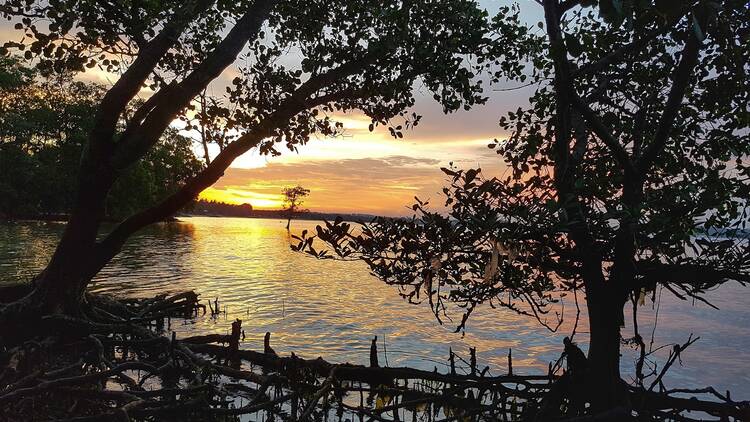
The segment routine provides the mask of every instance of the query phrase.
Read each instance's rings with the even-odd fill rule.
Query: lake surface
[[[571,331],[576,307],[569,300],[565,305],[565,323],[556,334],[548,331],[529,318],[484,306],[474,311],[464,335],[452,332],[461,315],[455,314],[456,322],[440,326],[426,305],[410,305],[399,296],[395,287],[387,286],[369,273],[363,262],[322,261],[291,251],[284,220],[193,217],[174,223],[159,224],[137,234],[114,261],[97,278],[91,289],[119,296],[151,297],[160,293],[194,290],[205,300],[217,298],[228,314],[217,318],[201,317],[193,321],[173,321],[172,328],[181,336],[210,333],[228,333],[232,319],[241,318],[247,337],[240,347],[261,350],[263,333],[272,332],[272,345],[279,354],[292,353],[308,358],[321,357],[334,362],[369,363],[370,339],[377,334],[381,364],[444,370],[450,347],[468,361],[468,347],[476,347],[479,367],[489,366],[491,374],[506,373],[508,348],[512,349],[514,373],[546,372],[549,361],[556,361],[562,350],[562,338]],[[679,301],[664,289],[659,302],[654,347],[675,342],[683,343],[691,333],[702,338],[683,354],[682,366],[675,365],[665,380],[667,387],[702,387],[710,385],[721,391],[729,389],[735,399],[750,399],[750,291],[733,282],[710,293],[708,299],[722,310],[715,310],[704,304]],[[0,283],[31,279],[46,263],[64,226],[60,223],[44,222],[0,223]],[[649,343],[658,307],[649,300],[639,311],[641,333]],[[625,376],[632,371],[635,353],[624,345],[622,364]],[[293,221],[292,232],[314,229],[315,221]],[[575,338],[586,349],[586,321],[582,318]],[[670,347],[665,347],[655,356],[661,366]],[[625,336],[631,335],[630,316],[626,316]]]

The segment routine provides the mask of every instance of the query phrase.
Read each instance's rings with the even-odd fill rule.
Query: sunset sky
[[[346,135],[333,139],[315,139],[295,152],[283,150],[280,157],[259,156],[254,150],[237,159],[216,184],[202,193],[203,198],[233,203],[249,203],[259,209],[272,209],[281,207],[281,188],[298,184],[312,190],[305,207],[315,211],[330,212],[353,212],[394,216],[410,214],[414,196],[431,200],[436,206],[442,203],[440,191],[446,180],[439,168],[451,162],[462,168],[481,166],[484,172],[496,175],[505,169],[494,151],[486,147],[494,138],[502,139],[505,135],[497,124],[499,116],[526,104],[531,89],[500,91],[514,86],[513,85],[485,86],[489,100],[485,106],[448,115],[443,114],[439,105],[431,99],[431,93],[417,91],[417,103],[413,111],[423,116],[418,128],[404,132],[404,139],[394,140],[382,126],[372,133],[368,131],[369,120],[361,114],[339,116],[345,125]],[[532,0],[520,0],[522,15],[530,24],[541,20],[541,7]],[[94,70],[85,74],[83,78],[111,86],[118,76]],[[19,35],[8,22],[0,25],[0,40],[18,39]],[[231,68],[210,86],[219,94],[231,79]],[[495,13],[499,5],[512,2],[497,0],[483,0],[479,3],[491,13]]]
[[[495,152],[486,147],[489,142],[504,135],[496,123],[500,114],[524,101],[527,94],[505,93],[493,97],[487,106],[471,111],[444,116],[437,105],[426,99],[418,104],[416,111],[424,116],[418,128],[404,134],[404,139],[395,140],[384,130],[368,131],[369,120],[365,116],[349,115],[343,119],[348,133],[343,137],[332,139],[317,139],[300,148],[299,154],[287,151],[279,157],[267,157],[251,152],[239,158],[216,185],[201,194],[204,198],[236,203],[250,202],[255,208],[279,208],[280,190],[285,186],[299,184],[312,190],[305,207],[318,211],[333,212],[357,212],[386,215],[409,215],[414,196],[440,202],[440,192],[446,178],[439,168],[450,163],[464,168],[480,166],[483,170],[494,174],[502,171],[503,167]]]
[[[296,153],[286,151],[279,157],[262,157],[253,151],[237,159],[221,180],[202,194],[204,198],[236,203],[249,203],[258,209],[279,208],[281,199],[280,190],[285,186],[300,184],[312,191],[305,205],[310,210],[329,212],[357,212],[390,216],[410,215],[414,196],[429,200],[436,206],[442,206],[441,190],[446,180],[439,167],[447,166],[449,162],[464,168],[480,166],[485,173],[495,175],[503,172],[505,168],[495,152],[486,147],[494,138],[501,139],[507,135],[498,126],[499,117],[526,104],[532,89],[499,91],[516,86],[504,84],[493,87],[484,94],[490,98],[486,105],[469,111],[460,111],[450,115],[444,115],[440,106],[431,99],[431,92],[417,92],[418,101],[413,111],[424,117],[414,130],[406,131],[402,140],[394,140],[384,127],[372,133],[368,131],[369,120],[363,115],[352,114],[343,117],[347,134],[342,138],[313,140]],[[534,0],[519,0],[522,16],[527,22],[534,24],[542,19],[542,9]],[[500,5],[513,3],[505,0],[480,0],[480,5],[494,14]],[[216,86],[223,86],[221,81],[217,81]]]

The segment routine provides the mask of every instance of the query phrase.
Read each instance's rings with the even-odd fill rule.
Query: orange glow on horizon
[[[312,191],[302,206],[312,211],[330,213],[356,213],[389,216],[408,216],[414,212],[411,206],[417,198],[430,201],[432,210],[444,209],[442,189],[446,183],[446,178],[440,168],[452,164],[461,168],[482,168],[486,175],[500,175],[506,168],[495,152],[487,148],[490,139],[504,137],[471,131],[471,126],[458,126],[443,121],[430,127],[420,126],[420,131],[409,132],[405,139],[393,139],[382,125],[369,132],[370,119],[360,113],[332,116],[344,124],[345,130],[342,136],[334,138],[314,138],[296,151],[283,150],[281,156],[264,156],[254,149],[238,157],[217,183],[200,194],[199,198],[233,204],[249,204],[259,210],[281,209],[283,205],[282,189],[286,186],[300,185]]]
[[[203,200],[221,202],[238,205],[243,204],[248,204],[252,205],[254,209],[281,209],[283,199],[281,194],[276,195],[236,189],[218,189],[210,187],[199,194],[198,198]]]

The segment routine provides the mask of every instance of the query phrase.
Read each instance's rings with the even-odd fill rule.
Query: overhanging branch
[[[205,169],[186,183],[176,192],[157,204],[133,215],[122,222],[107,236],[97,244],[97,252],[91,263],[90,276],[96,274],[111,258],[117,254],[129,236],[144,227],[167,218],[185,206],[201,192],[215,183],[236,158],[251,149],[258,146],[267,137],[272,135],[274,130],[284,125],[294,116],[302,111],[345,98],[350,98],[359,91],[345,90],[320,96],[313,99],[300,98],[301,94],[310,90],[306,89],[296,91],[255,130],[247,133],[228,145],[214,159]],[[344,75],[338,71],[345,69],[348,74],[356,73],[365,64],[358,66],[344,66],[332,70],[330,74]],[[329,76],[320,75],[319,79],[306,86],[310,88],[319,82],[322,87]]]
[[[115,168],[124,168],[131,164],[144,155],[148,150],[155,143],[177,114],[182,109],[212,81],[231,65],[249,40],[255,38],[260,30],[276,0],[262,0],[255,3],[252,9],[245,13],[242,17],[210,54],[184,79],[173,86],[167,86],[157,93],[158,99],[150,105],[152,109],[145,118],[143,123],[122,139],[118,146],[113,162]]]
[[[652,41],[664,33],[664,28],[652,31],[640,38],[613,51],[609,54],[594,62],[589,63],[572,72],[571,78],[575,79],[595,74],[610,65],[615,63],[629,55],[633,54],[646,47]]]
[[[142,48],[134,61],[106,94],[102,100],[91,138],[93,148],[99,143],[109,144],[112,139],[117,121],[127,105],[135,96],[141,88],[143,84],[167,51],[175,45],[180,35],[192,20],[195,15],[208,8],[214,1],[203,0],[196,2],[189,2],[167,23],[162,31]]]
[[[643,285],[668,284],[668,283],[685,284],[703,288],[710,287],[732,280],[738,281],[744,283],[750,283],[750,272],[746,271],[717,268],[713,266],[701,264],[648,264],[639,266],[638,275],[643,279]]]

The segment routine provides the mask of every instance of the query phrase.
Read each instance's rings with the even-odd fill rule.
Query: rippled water
[[[464,336],[452,332],[455,324],[438,325],[427,307],[410,305],[400,298],[395,288],[387,286],[369,274],[363,263],[322,261],[291,251],[284,221],[272,220],[196,217],[152,227],[137,234],[96,280],[92,290],[123,296],[150,297],[160,293],[195,289],[205,300],[218,297],[222,308],[227,307],[228,314],[217,319],[204,317],[171,325],[178,334],[227,333],[232,319],[241,318],[247,337],[241,347],[260,350],[264,332],[272,331],[272,346],[283,355],[293,351],[302,357],[321,357],[336,362],[368,363],[370,339],[377,334],[382,363],[444,370],[449,347],[468,360],[468,346],[476,346],[479,365],[488,365],[494,375],[507,371],[507,349],[512,348],[514,372],[545,372],[549,362],[559,358],[563,337],[569,333],[576,312],[572,302],[565,305],[566,324],[556,333],[550,333],[531,320],[506,311],[480,307],[471,317]],[[736,398],[750,398],[750,317],[748,291],[733,283],[711,293],[709,299],[722,310],[717,311],[701,303],[693,304],[679,301],[664,291],[659,307],[655,346],[673,342],[684,342],[691,333],[702,338],[684,354],[681,367],[674,367],[666,379],[667,386],[696,387],[711,385],[721,391],[729,388]],[[0,223],[0,275],[2,282],[28,280],[45,265],[64,226],[60,223],[38,222]],[[650,339],[656,308],[649,303],[639,311],[642,336]],[[623,371],[631,371],[634,354],[624,346]],[[294,221],[292,231],[314,228],[315,222]],[[586,345],[585,320],[581,321],[576,339]],[[656,357],[661,364],[669,347]]]

